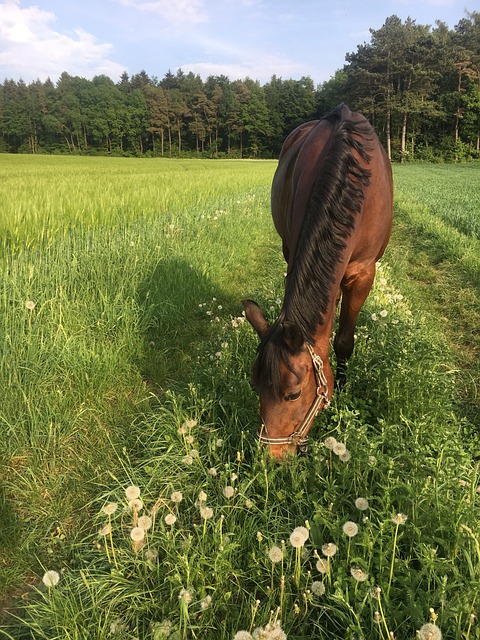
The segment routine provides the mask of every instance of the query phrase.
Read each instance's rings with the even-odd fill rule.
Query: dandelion
[[[36,305],[36,303],[35,302],[31,300],[27,300],[25,303],[25,308],[30,311],[34,309]]]
[[[257,531],[256,537],[258,542],[260,543],[263,540],[263,536],[261,532],[259,531]]]
[[[171,513],[170,513],[165,516],[164,520],[167,525],[171,526],[175,523],[177,519],[175,515]]]
[[[442,633],[439,627],[432,623],[425,623],[421,628],[418,633],[420,640],[442,640]]]
[[[369,504],[367,499],[362,497],[358,497],[355,501],[355,506],[358,510],[363,511],[367,510],[369,508]]]
[[[295,528],[290,536],[290,541],[291,545],[295,548],[303,547],[309,536],[308,528],[300,526]]]
[[[99,530],[98,534],[102,537],[108,536],[111,532],[112,528],[110,523],[107,524]]]
[[[186,589],[181,589],[179,596],[178,595],[179,600],[183,600],[184,603],[188,606],[192,601],[192,592]]]
[[[277,546],[274,546],[269,550],[268,555],[272,563],[275,564],[281,561],[283,557],[283,553],[281,549]]]
[[[127,499],[129,502],[138,499],[140,495],[140,488],[137,486],[128,486],[125,490],[125,494]]]
[[[383,318],[384,318],[388,315],[388,311],[385,309],[383,309],[383,310],[379,312],[381,313],[379,315]]]
[[[42,581],[45,586],[50,589],[51,588],[57,585],[60,579],[60,577],[59,573],[53,570],[50,570],[46,571],[42,578]]]
[[[213,467],[209,469],[209,472],[208,472],[211,477],[216,477],[217,475],[217,471],[215,467]]]
[[[329,558],[334,556],[336,554],[337,550],[337,546],[333,543],[327,543],[322,546],[322,552],[325,556]]]
[[[358,531],[358,527],[356,523],[352,521],[346,521],[342,528],[344,533],[350,538],[351,538],[357,535]]]
[[[132,529],[130,533],[130,536],[133,542],[138,543],[143,541],[145,537],[145,530],[142,528],[137,526]]]
[[[324,445],[325,447],[330,450],[333,450],[334,446],[337,444],[337,440],[332,436],[325,438]]]
[[[347,451],[345,444],[340,442],[336,442],[332,449],[334,453],[338,456],[344,455]]]
[[[200,515],[205,521],[212,518],[213,516],[213,509],[209,507],[200,507]]]
[[[200,605],[201,609],[204,610],[208,609],[209,608],[211,604],[212,598],[210,595],[207,595],[201,600]]]
[[[112,515],[116,511],[118,507],[118,503],[113,503],[111,502],[104,506],[102,510],[104,514],[108,515],[108,516]]]
[[[128,504],[129,508],[133,511],[135,512],[139,512],[143,507],[143,503],[141,499],[137,498],[133,500],[131,500]]]
[[[153,564],[155,564],[158,560],[159,552],[155,549],[148,549],[145,554],[147,561]]]
[[[191,455],[187,455],[183,457],[183,462],[188,465],[192,465],[193,463],[193,458]]]
[[[398,513],[391,518],[391,519],[393,523],[397,525],[404,525],[407,519],[407,516],[401,513]]]
[[[349,462],[351,458],[351,454],[350,451],[346,450],[345,451],[344,453],[339,455],[339,459],[343,462],[345,463]]]
[[[151,528],[152,524],[152,520],[149,516],[143,515],[145,516],[141,516],[138,520],[137,526],[145,530],[145,531]]]
[[[368,574],[358,568],[352,567],[350,571],[354,579],[358,582],[363,582],[367,580],[368,576]]]
[[[222,447],[224,442],[223,439],[220,438],[216,440],[216,446],[217,448],[221,448]]]
[[[325,594],[325,586],[323,582],[319,581],[313,581],[310,586],[312,593],[316,596],[321,596]]]
[[[205,502],[207,499],[207,495],[204,491],[200,491],[199,495],[198,496],[198,502],[201,503]]]
[[[223,491],[223,495],[228,499],[232,498],[235,492],[234,487],[230,486],[226,486]]]
[[[372,313],[371,315],[371,319],[374,321],[377,321],[378,319],[378,317],[376,313]]]
[[[252,636],[248,631],[244,630],[240,630],[234,635],[233,640],[253,640]]]
[[[171,501],[177,504],[181,502],[183,499],[183,493],[180,491],[175,491],[171,493],[170,499]]]
[[[324,574],[328,573],[329,566],[327,561],[321,558],[318,558],[316,565],[316,567],[319,572],[320,573]]]

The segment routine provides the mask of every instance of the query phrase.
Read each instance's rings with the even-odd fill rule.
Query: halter
[[[260,428],[257,434],[259,439],[263,444],[274,445],[294,445],[299,446],[301,450],[306,450],[308,439],[307,433],[314,419],[322,408],[328,408],[330,402],[327,397],[328,393],[328,385],[326,377],[323,370],[324,366],[321,357],[315,353],[311,345],[307,343],[307,348],[311,357],[314,369],[316,384],[316,396],[304,419],[298,429],[288,436],[282,437],[268,437],[266,424],[262,421]]]

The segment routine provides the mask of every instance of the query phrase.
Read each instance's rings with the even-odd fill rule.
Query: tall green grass
[[[259,404],[249,382],[249,370],[255,354],[256,335],[240,318],[240,298],[255,297],[274,318],[283,292],[284,263],[269,214],[269,189],[275,163],[203,162],[2,157],[2,174],[19,179],[2,182],[2,200],[9,194],[9,210],[3,219],[0,376],[4,392],[1,406],[0,573],[0,602],[4,609],[0,638],[232,638],[239,631],[269,638],[299,638],[412,638],[427,623],[439,625],[447,638],[479,638],[480,559],[478,437],[458,402],[456,359],[447,333],[443,334],[407,278],[404,247],[390,249],[358,324],[356,350],[349,368],[349,386],[317,420],[310,455],[279,466],[268,461],[254,439]],[[153,521],[137,543],[130,533],[143,514]],[[349,450],[342,459],[323,443],[330,435]],[[308,539],[294,549],[289,537],[298,526],[307,529]],[[138,486],[142,505],[130,504],[124,489]],[[59,584],[40,581],[47,569],[59,572]],[[327,560],[321,546],[334,543],[337,552]],[[359,530],[350,538],[342,527],[353,521]],[[358,497],[369,501],[365,511],[355,506]],[[173,492],[182,492],[181,502],[172,501]]]

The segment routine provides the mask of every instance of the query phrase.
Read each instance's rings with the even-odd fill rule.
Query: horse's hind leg
[[[354,344],[354,333],[358,315],[371,289],[375,275],[375,264],[374,264],[352,271],[348,269],[341,283],[342,297],[338,328],[334,341],[334,349],[336,356],[337,363],[336,376],[336,383],[339,388],[342,388],[346,380],[346,362],[353,352]]]

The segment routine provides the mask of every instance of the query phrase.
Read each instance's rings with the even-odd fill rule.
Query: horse
[[[374,283],[376,263],[382,256],[390,239],[393,211],[393,182],[390,162],[372,126],[362,114],[352,111],[343,103],[320,119],[303,123],[287,137],[283,145],[271,187],[271,209],[274,225],[282,241],[283,254],[287,264],[284,297],[279,316],[273,324],[269,323],[260,307],[252,300],[242,301],[246,318],[256,331],[260,339],[252,372],[252,382],[260,398],[261,423],[257,435],[273,458],[281,459],[287,454],[306,449],[309,430],[316,415],[330,404],[335,381],[340,389],[346,382],[346,363],[354,348],[354,332],[358,315]],[[336,360],[336,380],[329,359],[329,348],[337,307],[341,298],[338,326],[333,343]]]

